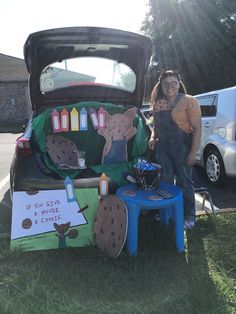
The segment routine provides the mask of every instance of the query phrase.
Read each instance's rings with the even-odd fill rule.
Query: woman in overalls
[[[182,190],[183,194],[184,204],[185,228],[190,229],[194,227],[195,221],[195,201],[192,177],[192,166],[194,166],[197,149],[200,142],[201,134],[201,114],[200,107],[197,101],[194,97],[187,95],[185,87],[179,74],[171,69],[161,74],[158,82],[154,87],[151,95],[151,99],[153,107],[154,117],[154,128],[149,143],[149,148],[155,151],[156,162],[162,166],[162,180],[169,183],[178,185]]]

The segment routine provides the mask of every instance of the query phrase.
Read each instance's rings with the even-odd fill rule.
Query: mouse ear
[[[111,116],[108,111],[104,110],[106,115],[106,117],[110,118]]]
[[[133,108],[132,108],[128,110],[124,113],[127,118],[132,121],[134,118],[136,114],[137,110],[135,107]]]

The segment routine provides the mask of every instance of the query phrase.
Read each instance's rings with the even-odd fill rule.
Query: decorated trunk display
[[[95,215],[100,212],[97,217],[103,216],[104,206],[99,203],[99,198],[105,200],[109,193],[109,182],[114,181],[118,186],[126,182],[123,176],[123,172],[130,172],[137,158],[145,154],[147,147],[148,135],[141,122],[136,112],[136,108],[128,108],[107,103],[91,102],[84,102],[47,109],[35,118],[32,124],[35,140],[40,150],[40,154],[43,162],[50,171],[58,176],[60,180],[64,180],[64,189],[35,191],[31,193],[23,192],[13,192],[13,208],[11,245],[12,249],[32,250],[83,246],[95,244],[93,231]],[[98,183],[96,187],[81,188],[74,185],[75,180],[80,179],[83,175],[86,179],[86,172],[92,170],[98,178]],[[111,249],[110,256],[117,257],[125,241],[125,232],[118,249],[112,250],[111,244],[107,242],[107,249]],[[101,238],[97,236],[97,243],[101,244]],[[119,205],[115,205],[114,210]],[[98,228],[97,224],[94,230]]]

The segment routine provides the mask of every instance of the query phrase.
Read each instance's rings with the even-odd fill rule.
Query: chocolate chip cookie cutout
[[[60,165],[60,164],[64,165],[73,166],[78,166],[78,156],[77,158],[78,149],[76,145],[70,140],[60,135],[56,134],[51,134],[47,136],[46,141],[46,150],[51,159],[56,165]]]
[[[30,229],[32,225],[32,220],[29,218],[25,218],[22,222],[22,228],[25,229]]]
[[[103,198],[100,202],[97,211],[95,219],[93,228],[93,232],[94,240],[98,248],[104,253],[110,257],[117,258],[120,254],[124,245],[126,238],[127,234],[128,220],[128,215],[126,206],[123,200],[118,197],[114,195],[110,195]]]

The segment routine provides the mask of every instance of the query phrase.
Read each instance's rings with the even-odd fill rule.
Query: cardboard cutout
[[[78,161],[78,157],[77,157],[79,152],[77,147],[73,142],[68,139],[63,137],[63,136],[56,134],[51,134],[47,136],[46,141],[46,150],[49,155],[51,159],[54,163],[62,168],[63,166],[68,168],[72,167],[79,168]]]
[[[118,113],[111,115],[106,111],[106,115],[105,128],[99,128],[97,133],[104,137],[106,141],[103,151],[102,162],[104,164],[109,164],[127,162],[127,141],[131,138],[137,133],[137,129],[133,125],[133,120],[136,114],[136,107],[128,110],[124,113]]]
[[[123,200],[118,197],[114,195],[110,195],[105,197],[100,201],[94,222],[93,232],[94,240],[98,248],[104,253],[110,257],[114,258],[118,257],[123,247],[126,240],[128,223],[128,217],[127,208]]]
[[[11,230],[11,250],[17,249],[27,251],[37,250],[54,249],[69,247],[80,247],[90,245],[95,245],[93,238],[93,229],[94,219],[97,211],[98,203],[98,192],[97,188],[91,188],[87,189],[75,189],[76,201],[72,202],[67,202],[66,190],[46,190],[31,192],[24,192],[22,191],[13,193],[12,223]]]

